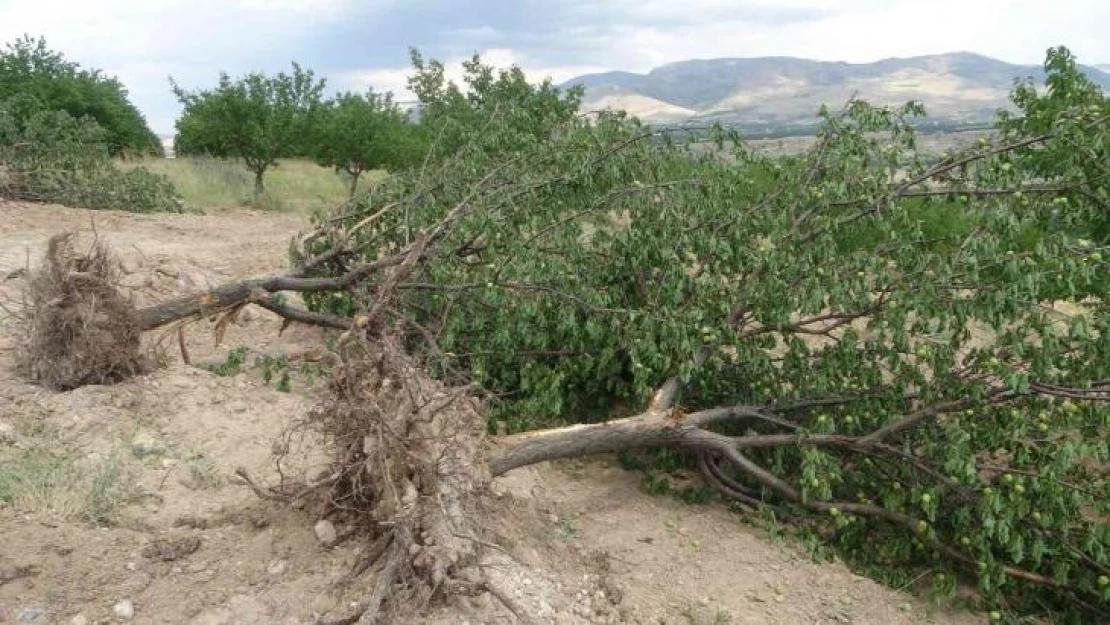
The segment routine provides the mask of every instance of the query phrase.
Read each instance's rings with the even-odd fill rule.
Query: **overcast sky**
[[[178,108],[167,87],[170,74],[187,88],[213,84],[220,69],[235,75],[251,71],[278,71],[295,60],[328,77],[331,88],[394,90],[402,100],[410,45],[430,56],[454,63],[475,52],[500,65],[516,63],[537,79],[550,75],[558,82],[586,72],[618,69],[643,72],[664,63],[692,58],[781,55],[854,62],[955,51],[971,51],[1017,63],[1039,64],[1047,47],[1064,43],[1085,63],[1110,63],[1110,2],[1104,0],[355,0],[0,0],[0,41],[7,42],[25,33],[45,36],[49,45],[86,67],[100,68],[121,78],[156,132],[172,134]]]

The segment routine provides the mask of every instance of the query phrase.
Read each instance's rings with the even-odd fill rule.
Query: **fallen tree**
[[[859,567],[887,577],[928,574],[943,594],[973,579],[985,602],[1014,613],[1049,611],[1068,623],[1107,616],[1110,597],[1110,470],[1110,282],[1101,244],[1087,240],[1106,212],[1107,102],[1066,62],[1053,79],[1072,85],[1021,103],[1029,120],[1056,111],[1048,130],[1008,117],[995,138],[932,162],[919,152],[910,122],[919,106],[892,110],[853,100],[842,112],[823,112],[817,145],[796,160],[773,161],[749,152],[737,137],[718,132],[714,152],[674,142],[617,114],[558,123],[549,143],[497,133],[500,109],[492,106],[482,131],[453,157],[392,178],[319,222],[291,245],[292,271],[235,283],[135,312],[141,330],[260,305],[288,319],[343,330],[331,398],[311,415],[336,448],[335,470],[321,483],[281,487],[281,496],[326,492],[334,512],[366,525],[373,546],[365,566],[382,563],[374,589],[355,617],[370,623],[383,613],[383,601],[491,588],[476,566],[486,540],[477,517],[488,478],[528,464],[591,454],[663,447],[686,451],[708,485],[730,499],[796,514]],[[1044,157],[1065,149],[1074,161],[1054,174]],[[635,416],[608,421],[616,406],[644,406]],[[301,293],[307,310],[286,304],[281,292]],[[513,434],[486,437],[499,422]]]

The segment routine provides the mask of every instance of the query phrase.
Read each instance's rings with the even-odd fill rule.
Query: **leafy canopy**
[[[434,130],[439,166],[399,173],[331,218],[330,229],[293,257],[341,252],[317,272],[333,275],[405,247],[418,232],[439,232],[434,250],[398,289],[386,312],[431,370],[451,380],[474,380],[490,392],[493,421],[522,431],[640,409],[664,382],[677,375],[683,409],[739,405],[756,407],[758,418],[721,426],[751,463],[716,469],[739,492],[782,512],[806,515],[814,543],[837,549],[860,569],[895,585],[923,578],[941,595],[954,595],[958,579],[976,584],[986,605],[1016,614],[1050,612],[1067,624],[1110,613],[1110,478],[1110,268],[1106,245],[1090,241],[1106,212],[1107,177],[1078,173],[1104,168],[1110,123],[1063,48],[1047,55],[1048,91],[1043,97],[1015,85],[1013,114],[1000,117],[997,136],[938,159],[920,151],[913,123],[925,110],[915,102],[893,110],[853,99],[841,110],[822,110],[815,145],[799,157],[775,160],[750,151],[738,135],[716,128],[713,146],[682,144],[617,112],[579,118],[572,109],[578,94],[528,85],[519,69],[495,74],[474,59],[467,66],[468,93],[444,82],[442,65],[413,56],[423,119]],[[373,289],[355,288],[345,294],[307,294],[310,308],[348,315],[373,306]]]
[[[312,149],[316,118],[322,103],[322,93],[327,81],[315,77],[314,72],[293,62],[291,73],[281,72],[273,76],[253,72],[235,80],[221,71],[216,88],[188,92],[171,79],[173,92],[185,109],[176,124],[175,150],[179,153],[241,158],[255,176],[257,194],[263,190],[263,177],[266,170],[277,165],[279,158],[310,156]]]
[[[415,165],[423,158],[425,148],[421,129],[409,121],[408,116],[393,100],[391,94],[380,94],[370,91],[365,94],[341,93],[322,107],[313,140],[315,158],[320,165],[333,167],[351,177],[351,195],[355,192],[358,180],[362,173],[375,169],[399,170]]]
[[[407,83],[418,99],[421,125],[425,126],[433,142],[431,153],[434,158],[443,158],[466,146],[481,146],[492,153],[506,152],[547,142],[555,131],[577,115],[583,92],[579,86],[563,92],[546,79],[538,85],[530,84],[520,67],[498,70],[482,64],[477,54],[462,64],[464,85],[460,86],[447,78],[444,65],[436,60],[426,60],[418,50],[412,48],[410,55],[414,71]]]
[[[0,53],[0,94],[34,99],[38,104],[32,107],[36,110],[64,111],[76,120],[88,116],[104,129],[104,143],[112,156],[128,152],[162,155],[162,144],[158,137],[151,131],[141,113],[129,100],[127,91],[116,78],[104,75],[100,70],[82,70],[77,63],[66,60],[61,53],[49,49],[44,38],[35,39],[25,36],[6,45]]]

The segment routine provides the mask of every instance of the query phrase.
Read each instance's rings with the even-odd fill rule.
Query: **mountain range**
[[[870,63],[827,62],[788,57],[726,58],[682,61],[663,65],[643,74],[619,71],[583,75],[565,82],[563,86],[581,85],[586,89],[582,110],[623,109],[649,122],[663,124],[697,121],[716,121],[754,128],[778,128],[815,123],[819,105],[840,106],[854,94],[873,103],[898,105],[914,99],[924,103],[929,119],[938,125],[975,125],[990,121],[998,109],[1005,107],[1015,79],[1030,77],[1042,84],[1045,71],[1039,66],[1016,65],[966,51],[937,55],[886,59]],[[1103,89],[1110,91],[1110,66],[1082,66],[1082,70]]]

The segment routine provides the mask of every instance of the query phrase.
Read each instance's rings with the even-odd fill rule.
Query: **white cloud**
[[[506,69],[514,65],[519,66],[531,82],[538,82],[548,78],[557,84],[586,73],[606,71],[606,67],[589,65],[545,66],[513,49],[503,48],[492,48],[482,51],[477,51],[483,63],[499,69]],[[379,92],[391,91],[398,101],[412,100],[415,96],[407,89],[407,80],[411,73],[411,67],[382,69],[360,70],[339,73],[331,76],[331,84],[339,89],[359,91],[371,88]],[[455,57],[448,59],[439,59],[444,63],[446,78],[461,86],[463,85],[463,70],[461,63],[470,57]]]
[[[258,68],[260,51],[314,29],[325,28],[343,16],[356,0],[113,0],[109,3],[84,0],[0,0],[0,42],[9,42],[25,34],[46,39],[49,46],[86,67],[95,67],[118,77],[127,86],[136,105],[147,114],[149,124],[158,132],[171,132],[178,109],[169,91],[168,76],[172,75],[186,86],[196,86],[213,80],[218,70],[241,71]],[[244,60],[255,66],[240,68]],[[284,64],[291,60],[283,58],[276,62]],[[391,0],[377,3],[386,6]]]
[[[405,45],[415,45],[447,63],[452,77],[459,79],[459,61],[474,49],[498,66],[519,63],[534,80],[548,75],[558,82],[582,73],[612,69],[644,71],[665,63],[692,58],[780,55],[861,62],[888,57],[970,50],[1012,62],[1040,64],[1047,46],[1066,44],[1085,63],[1110,63],[1110,39],[1104,32],[1110,21],[1110,4],[1103,0],[713,0],[532,0],[526,3],[473,0],[0,0],[0,41],[9,41],[25,33],[45,36],[49,44],[85,66],[101,68],[121,78],[156,131],[170,132],[178,111],[165,78],[171,74],[189,88],[210,83],[221,68],[235,74],[253,70],[274,71],[295,59],[308,60],[338,88],[391,90],[404,99],[407,69],[400,61]]]
[[[615,0],[622,4],[641,6],[643,13],[664,18],[682,10],[698,16],[703,10],[708,19],[642,22],[587,25],[570,37],[610,66],[641,72],[668,61],[733,56],[794,56],[824,60],[863,62],[892,57],[968,50],[1012,62],[1040,64],[1047,46],[1066,44],[1084,63],[1110,60],[1110,38],[1105,37],[1105,25],[1110,23],[1110,3],[1099,0],[937,0],[925,3],[915,0],[790,0],[773,6],[821,14],[817,19],[783,20],[780,24],[751,16],[752,7],[771,3],[726,3],[749,11],[731,10],[720,0],[690,0],[683,2]]]

